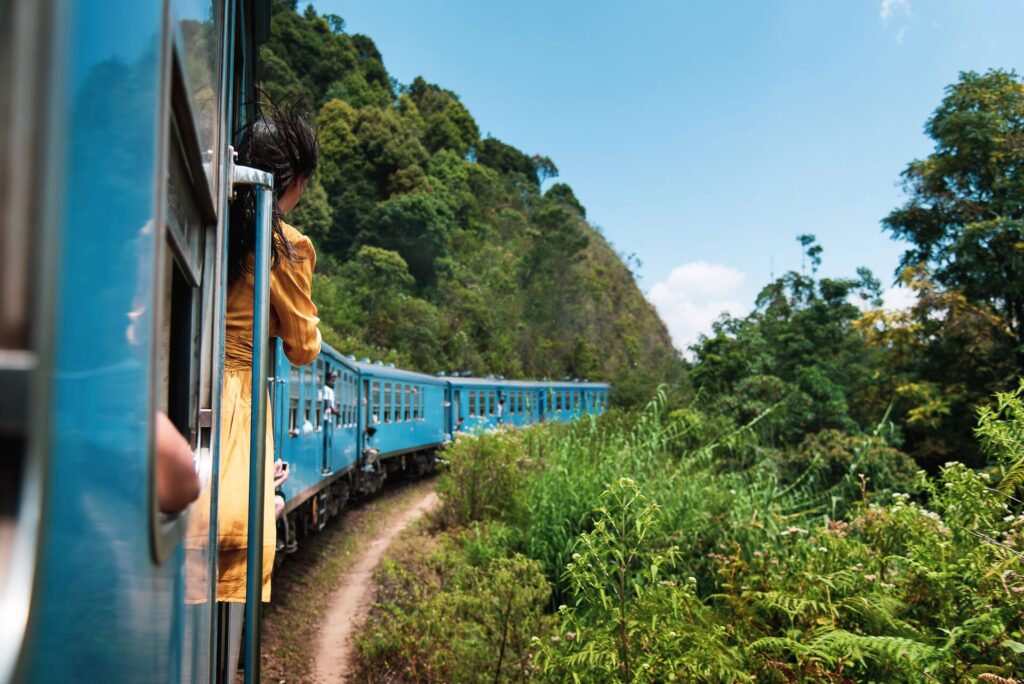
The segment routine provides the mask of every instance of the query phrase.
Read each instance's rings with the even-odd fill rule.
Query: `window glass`
[[[301,379],[299,369],[294,366],[290,366],[289,377],[289,413],[288,426],[290,431],[294,431],[298,429],[299,397]]]
[[[317,360],[315,364],[316,400],[314,412],[314,419],[313,421],[315,429],[321,430],[321,418],[324,412],[325,400],[324,396],[325,380],[325,367],[322,360]]]
[[[312,423],[311,418],[314,394],[315,390],[313,380],[313,370],[312,366],[306,366],[301,369],[302,381],[301,395],[302,397],[302,405],[303,427],[304,429],[307,422]]]
[[[186,87],[197,129],[203,162],[213,162],[210,166],[211,171],[218,167],[216,155],[219,148],[221,53],[223,5],[222,0],[173,0],[172,5],[181,35],[184,51],[182,59],[187,81]],[[218,180],[212,176],[209,180],[213,186]]]
[[[381,398],[381,389],[379,380],[372,383],[371,402],[371,413],[373,423],[379,423],[381,418],[381,409],[382,405]]]
[[[391,383],[384,383],[382,406],[383,410],[383,421],[386,423],[390,423],[392,414],[392,387]]]

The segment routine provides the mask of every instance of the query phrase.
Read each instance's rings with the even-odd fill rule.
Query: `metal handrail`
[[[232,164],[231,174],[232,192],[239,185],[253,185],[256,192],[254,282],[254,298],[252,348],[252,389],[249,476],[245,621],[244,680],[246,684],[260,683],[261,610],[263,570],[264,490],[266,476],[265,461],[267,413],[267,390],[264,383],[268,376],[269,314],[269,290],[272,210],[274,177],[268,172]]]

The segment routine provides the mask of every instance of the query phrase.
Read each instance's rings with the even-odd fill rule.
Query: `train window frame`
[[[307,422],[313,424],[312,416],[316,395],[315,378],[313,370],[313,365],[311,364],[302,367],[302,374],[303,416],[304,420],[303,425],[303,430]]]
[[[392,405],[392,383],[386,382],[382,384],[383,394],[382,402],[383,412],[383,417],[382,418],[384,423],[391,423]]]
[[[404,422],[405,404],[404,392],[405,384],[403,383],[395,383],[395,422],[398,423]]]
[[[201,473],[214,452],[212,425],[203,425],[199,414],[212,411],[216,390],[203,378],[212,372],[210,348],[218,346],[214,336],[203,332],[203,322],[209,318],[219,284],[213,273],[217,267],[212,255],[216,252],[218,217],[212,188],[203,163],[204,157],[187,84],[188,80],[181,44],[172,39],[167,47],[170,66],[160,105],[159,181],[155,195],[154,220],[155,225],[152,302],[154,333],[152,337],[149,408],[151,415],[162,409],[186,438]],[[147,428],[150,549],[153,562],[160,566],[169,558],[183,536],[191,507],[171,516],[160,511],[156,495],[156,475],[155,420]],[[206,486],[215,487],[213,478]]]
[[[289,374],[287,382],[288,388],[288,429],[291,436],[297,436],[298,431],[299,397],[301,378],[298,367],[288,363],[289,369]]]
[[[326,378],[325,371],[326,367],[323,361],[319,359],[315,361],[314,380],[316,384],[316,390],[313,396],[316,396],[313,424],[315,431],[321,431],[323,427],[322,422],[325,399],[324,395],[325,379]]]
[[[349,410],[347,427],[352,427],[357,424],[358,406],[358,380],[354,374],[349,373],[349,380],[350,384],[349,391]]]
[[[476,417],[475,406],[475,391],[471,389],[467,391],[468,417]]]
[[[371,399],[370,404],[371,414],[370,414],[374,424],[380,424],[382,415],[381,406],[381,382],[378,380],[374,380],[371,384]]]

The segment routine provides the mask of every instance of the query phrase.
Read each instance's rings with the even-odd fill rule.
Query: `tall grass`
[[[640,413],[585,418],[571,425],[546,425],[519,432],[498,432],[460,441],[449,453],[451,467],[440,482],[444,553],[431,563],[429,590],[417,586],[417,600],[392,599],[400,609],[384,610],[365,652],[397,662],[423,662],[424,633],[475,634],[457,670],[477,681],[594,681],[937,682],[1021,681],[1024,650],[1024,517],[986,475],[952,463],[935,479],[910,483],[904,456],[877,436],[821,432],[783,450],[771,445],[780,406],[770,407],[743,426],[706,414],[693,405],[670,412],[660,393]],[[1002,457],[1006,473],[1016,475],[1020,460],[1013,437],[1024,432],[1019,397],[1000,397],[1000,411],[983,415],[982,438],[1015,454]],[[515,596],[516,611],[530,622],[512,625],[504,611],[450,610],[464,603],[466,576],[495,596]],[[512,592],[514,586],[549,586],[550,591]],[[521,578],[511,581],[507,561],[514,558]],[[411,669],[397,669],[398,679],[421,679]],[[434,679],[463,676],[450,669],[432,674]],[[532,630],[536,638],[529,644],[522,636]]]

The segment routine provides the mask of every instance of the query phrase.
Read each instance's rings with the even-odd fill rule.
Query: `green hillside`
[[[300,14],[291,2],[275,6],[271,42],[261,48],[261,82],[271,99],[300,94],[315,112],[322,146],[321,166],[299,208],[288,219],[314,240],[319,256],[314,297],[320,307],[326,340],[343,352],[387,360],[426,372],[449,371],[503,374],[507,377],[573,377],[608,380],[615,384],[617,401],[628,404],[647,398],[659,382],[678,383],[683,369],[664,325],[638,288],[631,273],[599,230],[587,222],[585,208],[567,184],[545,182],[558,176],[556,164],[544,156],[527,154],[497,138],[482,137],[477,123],[455,93],[419,78],[407,85],[398,84],[386,71],[383,59],[370,37],[346,33],[341,17],[317,15],[310,6]]]

